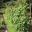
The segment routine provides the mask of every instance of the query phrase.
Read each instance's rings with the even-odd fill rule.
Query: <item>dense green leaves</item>
[[[29,22],[29,17],[27,15],[27,9],[28,3],[27,5],[26,0],[18,0],[17,3],[18,4],[14,3],[17,5],[13,6],[14,5],[10,6],[9,7],[9,3],[8,5],[6,4],[5,3],[6,7],[6,8],[3,9],[5,12],[4,16],[5,20],[6,24],[7,22],[8,32],[27,32],[29,25],[28,26]]]

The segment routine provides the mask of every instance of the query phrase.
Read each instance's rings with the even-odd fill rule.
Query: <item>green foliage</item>
[[[29,25],[28,26],[29,22],[29,17],[25,14],[27,14],[27,9],[28,3],[27,5],[26,0],[18,0],[19,2],[14,6],[10,6],[6,4],[5,3],[6,7],[7,8],[3,9],[5,12],[4,16],[6,17],[4,17],[5,19],[6,24],[7,22],[8,32],[27,32]],[[27,29],[27,30],[26,31],[26,29]]]

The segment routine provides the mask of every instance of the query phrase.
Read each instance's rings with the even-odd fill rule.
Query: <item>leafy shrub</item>
[[[27,9],[28,3],[27,5],[26,0],[21,0],[14,6],[10,6],[6,4],[5,3],[6,7],[7,8],[3,9],[5,12],[4,16],[5,20],[6,24],[7,22],[8,32],[21,32],[19,31],[23,32],[27,32],[29,25],[28,26],[29,22],[29,17],[25,14],[27,14]]]

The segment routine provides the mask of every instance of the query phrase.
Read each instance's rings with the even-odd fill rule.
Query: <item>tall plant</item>
[[[8,32],[27,32],[28,28],[29,21],[29,17],[27,15],[27,8],[28,4],[25,2],[28,0],[18,0],[17,4],[14,5],[14,6],[10,4],[10,7],[8,3],[8,6],[6,3],[6,8],[4,9],[5,13],[4,15],[6,19],[5,20],[7,24],[8,28]]]

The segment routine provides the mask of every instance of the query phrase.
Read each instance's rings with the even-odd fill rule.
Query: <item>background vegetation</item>
[[[4,17],[5,19],[6,25],[7,23],[8,32],[27,32],[28,31],[29,23],[29,18],[27,14],[27,9],[28,5],[27,0],[19,0],[12,2],[12,5],[11,2],[4,3],[5,5],[4,4],[5,8],[4,6],[3,11],[5,11]]]

